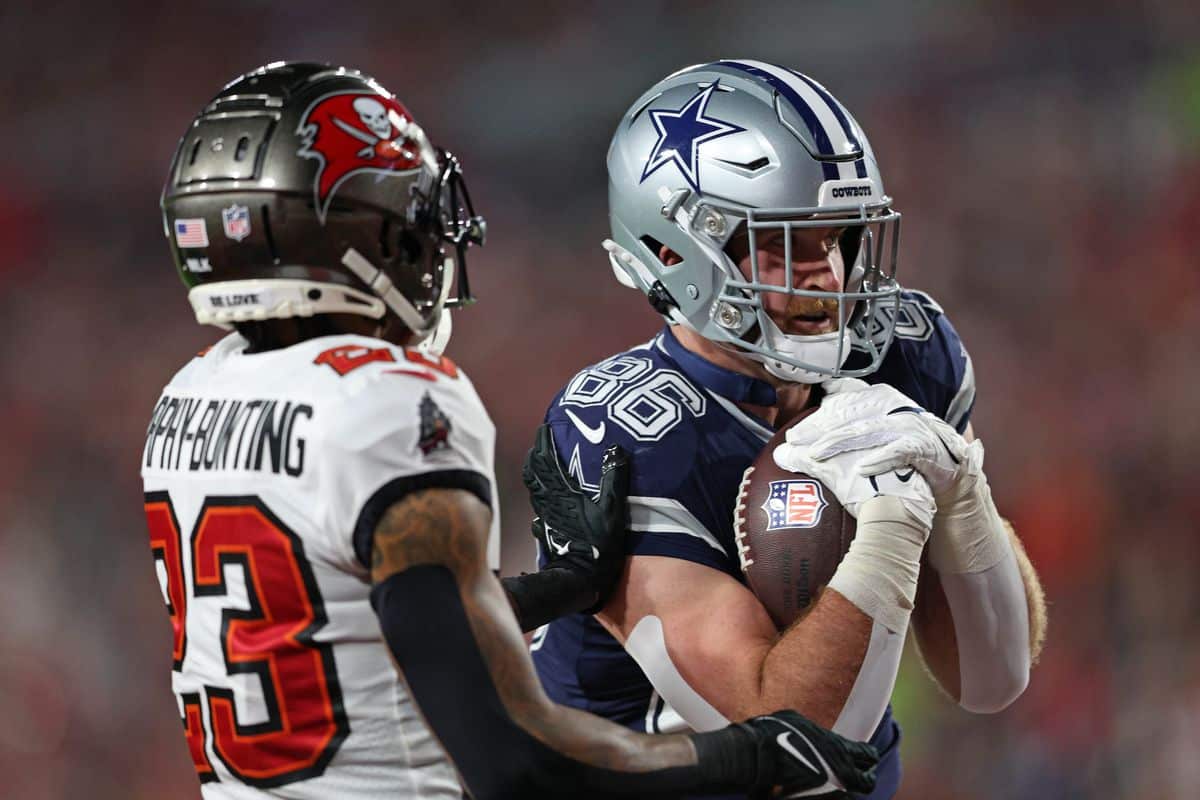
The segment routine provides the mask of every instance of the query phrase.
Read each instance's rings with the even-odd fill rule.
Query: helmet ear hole
[[[662,261],[662,253],[665,248],[662,242],[649,235],[645,235],[640,238],[641,242],[653,256],[657,262],[663,266],[671,266]]]

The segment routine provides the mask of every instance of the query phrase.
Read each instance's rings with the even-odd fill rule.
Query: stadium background
[[[218,334],[195,325],[164,244],[156,201],[172,150],[192,116],[228,78],[267,61],[299,57],[361,66],[397,93],[436,140],[461,155],[477,205],[490,221],[489,245],[471,258],[479,305],[459,316],[450,353],[472,376],[499,426],[498,470],[504,493],[507,573],[529,567],[520,461],[550,396],[578,368],[650,336],[660,324],[641,298],[613,281],[598,242],[606,235],[604,154],[618,116],[647,85],[680,66],[719,57],[753,57],[785,63],[817,77],[850,107],[870,136],[905,224],[900,278],[933,294],[947,309],[973,354],[980,393],[973,424],[988,446],[989,472],[1001,509],[1014,519],[1049,590],[1051,639],[1026,695],[998,717],[972,717],[940,698],[910,658],[896,690],[897,713],[905,728],[906,798],[1180,798],[1200,796],[1200,581],[1199,499],[1194,460],[1200,452],[1200,256],[1200,16],[1193,2],[739,2],[336,4],[315,2],[151,5],[117,0],[100,7],[55,3],[6,3],[0,13],[0,141],[0,776],[0,794],[21,800],[198,797],[169,689],[169,632],[147,550],[137,472],[144,427],[160,386],[179,365]]]

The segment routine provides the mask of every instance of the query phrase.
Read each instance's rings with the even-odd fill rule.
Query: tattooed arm
[[[472,634],[507,713],[539,741],[596,765],[637,771],[695,763],[695,751],[686,737],[671,736],[642,740],[627,729],[552,703],[542,690],[527,654],[525,642],[513,619],[505,593],[487,567],[485,551],[491,512],[476,496],[461,490],[429,490],[411,495],[390,508],[376,530],[371,579],[377,584],[415,565],[442,565],[454,576]]]
[[[475,494],[459,489],[429,489],[411,493],[391,506],[374,529],[371,597],[388,643],[415,700],[476,798],[523,796],[593,797],[620,794],[646,796],[664,792],[741,790],[781,783],[799,787],[858,788],[869,783],[873,752],[817,728],[797,714],[784,712],[712,733],[647,737],[584,713],[553,704],[541,690],[501,585],[487,568],[485,550],[491,511]],[[815,749],[806,763],[827,763],[834,774],[808,770],[775,742],[797,742]]]

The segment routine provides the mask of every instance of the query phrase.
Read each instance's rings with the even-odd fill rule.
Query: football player
[[[649,341],[583,370],[554,398],[546,417],[566,469],[583,487],[596,489],[603,449],[617,443],[632,455],[630,556],[615,595],[594,616],[567,615],[539,631],[532,644],[537,672],[552,699],[608,717],[637,731],[710,730],[778,706],[794,707],[845,735],[872,740],[882,755],[874,798],[891,797],[900,782],[899,731],[888,705],[910,616],[927,664],[942,686],[969,711],[998,711],[1023,692],[1044,626],[1040,588],[1019,543],[996,514],[982,470],[982,445],[968,445],[975,387],[970,358],[942,309],[928,294],[902,289],[895,281],[899,223],[867,139],[848,111],[818,82],[791,70],[763,62],[730,60],[685,68],[652,86],[621,118],[608,153],[611,240],[603,242],[618,281],[643,293],[668,326]],[[831,581],[807,615],[781,634],[743,582],[733,528],[734,506],[743,473],[776,430],[819,402],[821,408],[793,427],[774,458],[781,467],[817,476],[858,518],[857,538]]]
[[[282,62],[251,72],[225,87],[188,127],[172,164],[162,202],[166,234],[198,322],[233,330],[181,369],[164,389],[149,423],[142,465],[151,546],[173,628],[173,688],[204,798],[459,798],[465,789],[474,798],[640,796],[706,790],[786,788],[808,794],[870,789],[875,754],[786,710],[713,733],[666,738],[638,736],[613,723],[553,704],[540,689],[509,603],[529,621],[596,598],[604,588],[594,563],[625,526],[627,463],[613,450],[595,503],[560,474],[545,430],[526,470],[544,514],[541,525],[587,546],[561,548],[550,575],[511,580],[508,597],[492,573],[497,561],[494,428],[469,379],[440,352],[450,329],[446,309],[470,299],[464,251],[483,239],[483,221],[472,209],[456,159],[432,145],[405,107],[373,80],[351,69]]]

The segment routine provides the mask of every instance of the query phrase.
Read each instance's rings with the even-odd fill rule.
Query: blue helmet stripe
[[[813,137],[820,153],[827,155],[836,155],[828,133],[812,107],[805,101],[795,89],[782,79],[758,67],[738,61],[722,61],[718,64],[737,69],[767,82],[786,99],[801,116]],[[836,165],[824,164],[826,179],[834,179],[838,177]],[[829,166],[833,167],[831,176]]]
[[[789,73],[800,79],[822,98],[830,108],[842,127],[847,139],[858,149],[862,149],[861,144],[855,135],[854,130],[842,108],[841,104],[822,86],[807,76],[794,70],[788,69]]]
[[[867,170],[865,164],[865,160],[861,158],[855,161],[855,167],[857,178],[867,178],[868,176]]]

